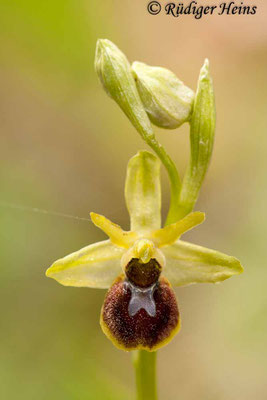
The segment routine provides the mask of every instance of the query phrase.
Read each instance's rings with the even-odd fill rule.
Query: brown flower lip
[[[178,307],[175,294],[166,278],[160,278],[156,284],[153,295],[156,308],[155,316],[151,316],[144,308],[139,309],[133,316],[129,315],[129,305],[132,294],[129,285],[125,285],[125,276],[121,275],[113,284],[107,293],[101,313],[101,325],[104,332],[107,336],[119,348],[128,351],[136,349],[144,349],[150,351],[156,350],[169,342],[175,334],[179,331],[180,323],[180,319]]]

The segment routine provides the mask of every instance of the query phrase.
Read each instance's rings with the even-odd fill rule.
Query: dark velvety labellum
[[[105,299],[102,311],[102,320],[108,332],[106,332],[111,339],[114,338],[117,343],[122,347],[129,350],[140,347],[152,350],[163,342],[168,339],[178,325],[179,319],[179,313],[177,304],[175,294],[168,282],[165,278],[161,278],[155,287],[153,295],[156,308],[156,312],[155,316],[151,316],[144,308],[139,309],[135,315],[129,316],[129,305],[132,294],[129,285],[125,284],[125,278],[120,276],[109,290]]]
[[[148,263],[141,263],[138,258],[133,258],[126,267],[125,271],[126,275],[130,282],[137,286],[142,287],[149,287],[158,281],[161,271],[161,267],[159,263],[155,259],[151,259]]]

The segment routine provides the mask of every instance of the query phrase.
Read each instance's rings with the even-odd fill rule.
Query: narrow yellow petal
[[[153,231],[151,234],[151,238],[158,247],[169,245],[177,241],[182,234],[203,222],[205,218],[205,214],[201,212],[192,212],[182,219],[176,222],[161,229]]]
[[[124,231],[120,226],[112,222],[105,217],[101,215],[91,212],[90,214],[92,222],[99,228],[108,235],[112,243],[116,245],[124,248],[128,248],[133,245],[133,244],[137,238],[137,234],[134,232],[129,231],[129,232]]]

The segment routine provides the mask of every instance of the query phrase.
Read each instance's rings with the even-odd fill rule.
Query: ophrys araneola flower
[[[176,299],[172,286],[181,286],[194,283],[219,282],[242,272],[242,267],[237,259],[219,252],[179,240],[181,235],[204,221],[204,213],[194,211],[175,223],[161,229],[161,207],[160,162],[154,155],[146,151],[141,151],[131,159],[128,165],[125,190],[126,202],[131,222],[131,231],[125,231],[101,215],[91,213],[92,222],[108,235],[109,239],[88,246],[57,261],[48,269],[46,274],[66,286],[101,288],[109,288],[104,301],[101,314],[101,325],[104,332],[117,347],[126,350],[142,349],[153,351],[168,343],[179,330],[180,324],[180,317]]]

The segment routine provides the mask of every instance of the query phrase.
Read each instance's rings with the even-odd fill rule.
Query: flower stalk
[[[138,350],[133,353],[133,362],[135,369],[136,378],[137,400],[158,400],[157,393],[156,365],[157,357],[157,352],[149,352],[142,350]]]

